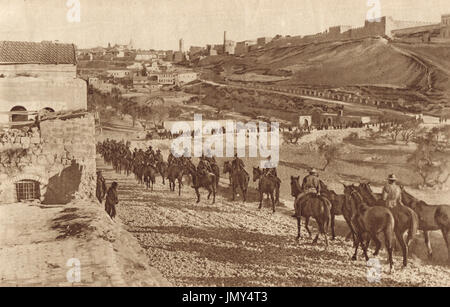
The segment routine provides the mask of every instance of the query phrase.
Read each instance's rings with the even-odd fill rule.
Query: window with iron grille
[[[22,180],[24,181],[17,182],[16,185],[17,200],[20,202],[20,201],[24,201],[40,199],[40,191],[39,182],[30,180]]]

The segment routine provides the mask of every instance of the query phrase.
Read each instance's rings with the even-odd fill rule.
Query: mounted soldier
[[[213,171],[210,163],[206,157],[205,157],[203,153],[201,157],[200,156],[200,161],[198,166],[198,170],[208,173],[213,173]]]
[[[249,175],[247,171],[245,169],[245,165],[242,159],[239,158],[237,153],[235,153],[234,158],[232,161],[232,165],[233,169],[239,171],[243,170],[247,175]]]
[[[264,175],[275,179],[278,185],[278,188],[280,188],[281,184],[281,180],[278,178],[277,173],[277,169],[275,163],[273,163],[272,158],[270,155],[264,166],[263,173]]]
[[[400,204],[401,205],[403,205],[401,197],[402,193],[401,188],[396,184],[397,180],[395,174],[391,174],[388,178],[388,182],[386,184],[383,188],[382,194],[382,198],[385,203],[385,206],[389,208],[393,208]]]
[[[160,150],[161,149],[157,149],[155,156],[155,159],[156,163],[159,163],[164,161],[163,156]]]
[[[300,209],[301,211],[301,206],[308,195],[313,195],[320,196],[321,189],[320,180],[318,177],[318,173],[316,169],[312,168],[309,172],[309,176],[308,174],[303,180],[302,185],[302,193],[300,193],[297,197],[300,201],[298,204],[300,205]]]

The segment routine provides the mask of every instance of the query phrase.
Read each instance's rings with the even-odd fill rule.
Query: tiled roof
[[[72,44],[64,44],[49,42],[40,42],[42,43],[28,42],[0,41],[0,64],[76,64],[75,46]]]

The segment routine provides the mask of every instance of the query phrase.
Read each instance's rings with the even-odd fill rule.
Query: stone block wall
[[[2,138],[0,132],[0,203],[13,203],[17,201],[15,183],[22,180],[31,180],[39,182],[40,186],[41,202],[48,204],[66,204],[75,199],[94,199],[95,194],[96,174],[95,122],[93,115],[86,115],[82,117],[65,120],[50,120],[41,122],[39,131],[18,136]]]

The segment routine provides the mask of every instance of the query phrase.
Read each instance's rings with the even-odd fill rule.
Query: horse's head
[[[300,177],[299,176],[297,177],[291,176],[291,183],[290,181],[291,187],[291,196],[296,197],[301,193],[301,190],[299,182]]]
[[[253,182],[256,182],[259,178],[260,180],[260,178],[262,174],[261,169],[258,167],[254,168],[256,167],[253,167]]]

